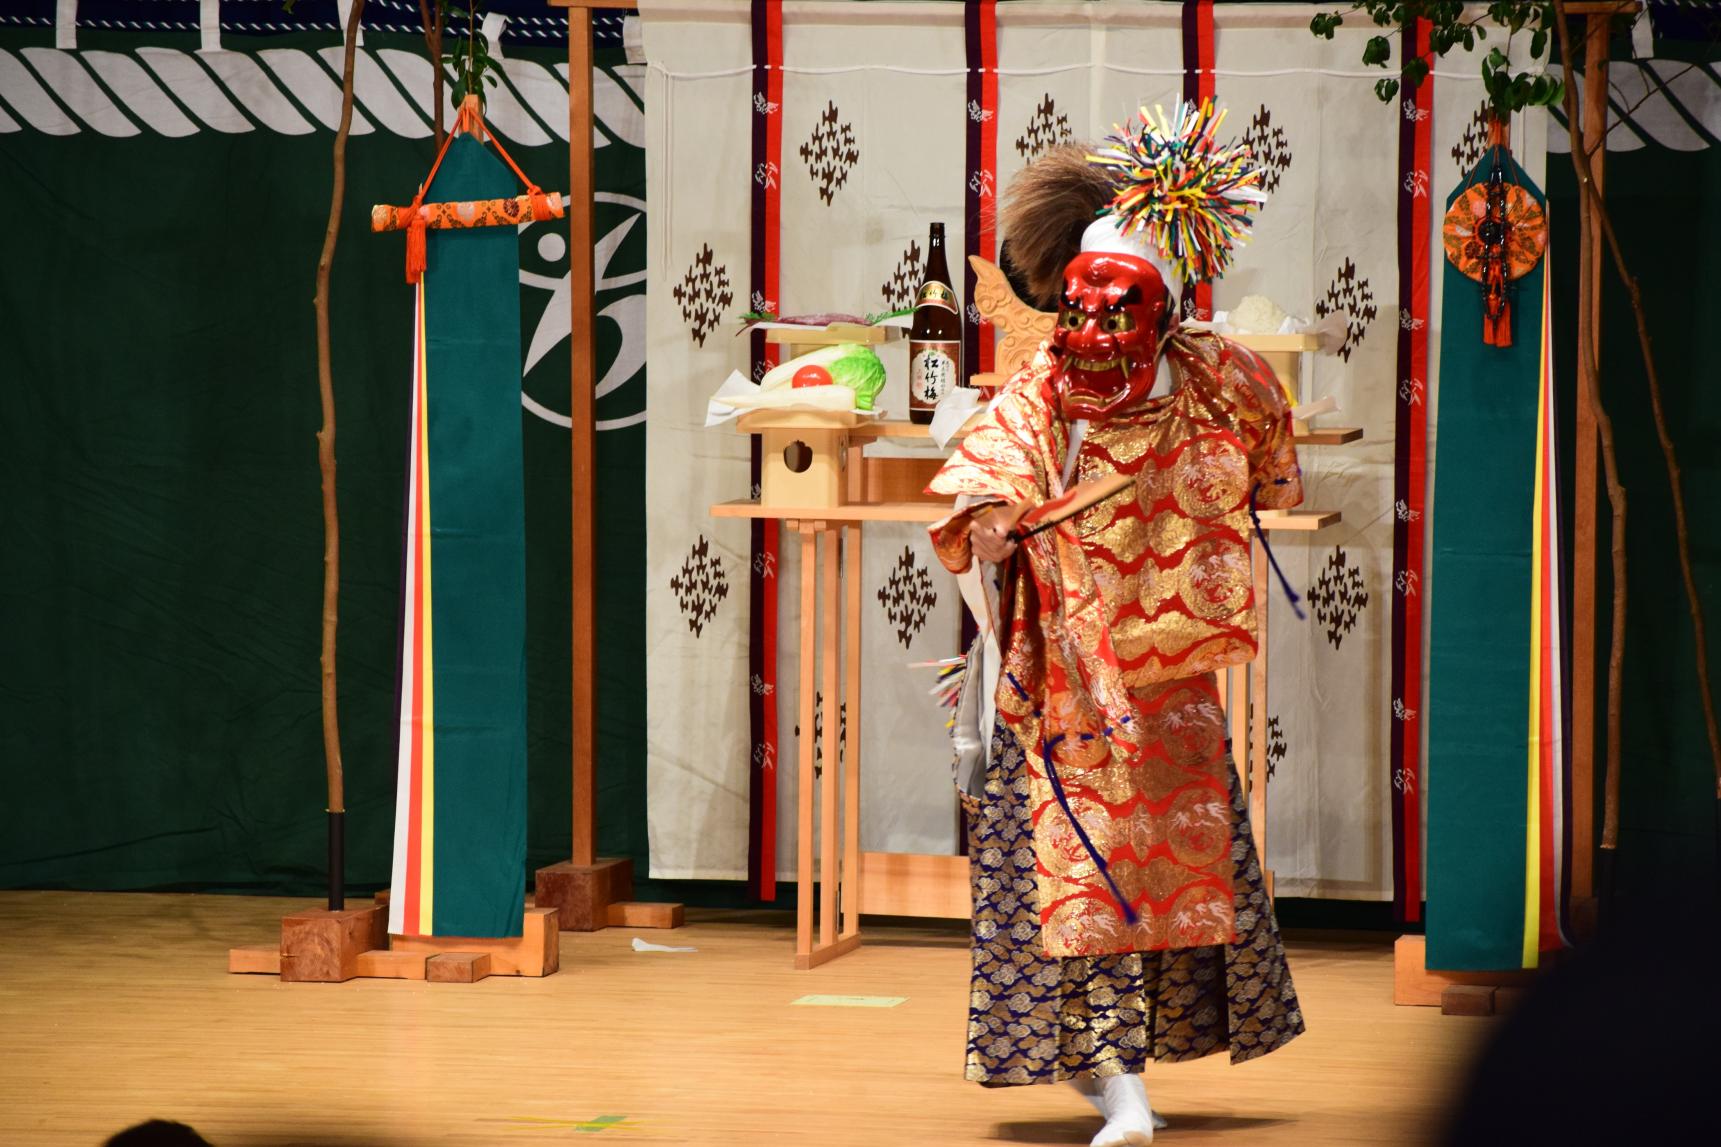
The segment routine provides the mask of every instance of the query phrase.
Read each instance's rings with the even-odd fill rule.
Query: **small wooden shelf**
[[[900,328],[843,323],[834,323],[824,327],[804,326],[766,328],[764,332],[766,343],[799,347],[814,348],[848,343],[876,346],[901,335]]]
[[[1263,531],[1278,530],[1313,532],[1337,523],[1342,517],[1342,512],[1337,510],[1292,509],[1288,510],[1264,510],[1259,512],[1260,526]]]
[[[723,518],[751,518],[837,522],[879,521],[922,522],[930,524],[948,516],[952,511],[951,501],[906,501],[871,503],[852,503],[829,507],[763,507],[755,500],[744,499],[714,504],[710,509],[712,516]]]
[[[884,521],[933,523],[949,515],[953,507],[949,501],[902,501],[871,503],[853,503],[832,507],[761,507],[757,500],[743,499],[714,504],[710,509],[712,516],[723,518],[762,518],[789,520],[839,522]],[[1295,509],[1283,511],[1263,510],[1259,515],[1262,530],[1316,531],[1341,521],[1342,511],[1332,510]]]
[[[1346,444],[1361,439],[1364,432],[1362,427],[1325,427],[1313,428],[1306,432],[1294,435],[1294,442],[1298,445],[1323,446],[1333,446]]]
[[[803,416],[805,425],[845,428],[851,439],[874,439],[885,438],[930,440],[930,426],[899,419],[869,419],[864,413],[752,410],[738,418],[736,429],[742,433],[759,433],[761,421],[780,427],[795,425],[793,418]],[[1297,445],[1324,446],[1342,445],[1361,439],[1364,433],[1362,427],[1320,427],[1293,436]],[[973,419],[956,433],[955,440],[964,437],[978,418]]]

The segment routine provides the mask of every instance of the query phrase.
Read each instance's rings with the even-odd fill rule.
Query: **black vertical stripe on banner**
[[[1200,85],[1200,0],[1183,0],[1181,7],[1181,19],[1183,82],[1183,100],[1198,104],[1201,98]]]
[[[1201,21],[1200,0],[1183,0],[1180,13],[1181,25],[1181,47],[1183,72],[1182,97],[1185,102],[1199,104],[1201,99],[1200,82],[1200,41]],[[1174,287],[1179,293],[1179,313],[1183,319],[1196,319],[1197,302],[1194,282],[1181,282]]]
[[[984,57],[981,39],[981,3],[977,0],[966,0],[964,18],[967,104],[964,112],[965,126],[964,257],[962,261],[962,280],[964,285],[963,344],[962,372],[967,376],[979,369],[980,330],[971,304],[976,288],[976,274],[968,258],[980,254],[981,211],[982,119],[984,98],[983,73]],[[966,377],[957,381],[965,384]]]
[[[1413,699],[1405,697],[1408,599],[1404,575],[1408,568],[1410,536],[1409,507],[1412,442],[1412,404],[1404,382],[1411,377],[1413,364],[1413,333],[1408,318],[1414,314],[1416,198],[1412,176],[1415,168],[1417,124],[1415,92],[1406,83],[1400,94],[1397,233],[1399,323],[1396,357],[1398,383],[1394,443],[1393,585],[1391,623],[1391,699],[1413,708]],[[1393,919],[1401,923],[1407,920],[1405,799],[1399,785],[1409,781],[1404,777],[1405,739],[1415,727],[1395,707],[1390,729],[1388,790],[1392,812]]]
[[[747,578],[749,589],[749,676],[748,681],[749,757],[748,891],[754,897],[760,896],[765,875],[762,868],[763,816],[766,778],[774,776],[761,758],[765,747],[764,698],[758,685],[766,679],[768,668],[764,662],[765,586],[761,574],[765,558],[765,523],[759,518],[750,523],[750,557]],[[753,109],[768,99],[769,17],[767,0],[752,0],[752,85],[754,106],[747,109],[752,131],[749,177],[768,161],[768,118]],[[752,300],[763,299],[766,273],[766,188],[759,180],[751,179],[750,299],[746,310],[753,310]],[[758,497],[762,468],[761,439],[750,435],[751,448],[749,497]],[[750,358],[753,379],[759,379],[765,355],[764,332],[755,329],[750,335]]]

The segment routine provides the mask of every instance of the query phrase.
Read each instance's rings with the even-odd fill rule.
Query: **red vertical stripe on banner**
[[[1423,894],[1421,863],[1421,701],[1423,689],[1423,624],[1422,595],[1426,539],[1427,419],[1426,394],[1429,332],[1429,305],[1433,268],[1430,262],[1432,214],[1431,178],[1433,78],[1430,74],[1414,92],[1401,88],[1398,238],[1400,324],[1397,355],[1397,409],[1395,431],[1394,590],[1392,618],[1392,708],[1390,756],[1392,802],[1394,903],[1395,916],[1406,923],[1420,920]],[[1416,26],[1416,52],[1428,56],[1428,22],[1419,19]]]
[[[1212,0],[1184,0],[1182,11],[1183,99],[1196,104],[1216,99],[1215,41],[1216,35]],[[1207,320],[1212,318],[1212,285],[1210,280],[1201,280],[1185,288],[1182,306],[1185,317]]]
[[[415,373],[413,444],[409,457],[415,469],[411,480],[418,496],[412,500],[414,517],[408,524],[408,538],[415,551],[413,583],[405,590],[413,595],[413,628],[409,639],[412,674],[410,745],[408,840],[404,888],[394,890],[392,895],[403,897],[402,933],[415,936],[424,933],[421,920],[422,887],[424,740],[426,734],[424,715],[424,635],[426,627],[425,563],[428,559],[428,522],[424,521],[424,494],[423,481],[426,468],[423,454],[427,445],[422,434],[428,397],[423,364],[423,287],[420,283],[415,335],[418,342],[419,369]]]
[[[752,526],[749,578],[749,692],[750,752],[749,885],[753,894],[767,901],[775,899],[778,746],[776,700],[778,618],[777,567],[779,555],[779,522],[757,519]],[[752,0],[752,45],[753,49],[751,191],[751,310],[779,310],[780,212],[783,75],[781,0]],[[779,349],[756,330],[750,339],[755,380],[777,361]],[[752,495],[758,497],[761,462],[758,439],[753,440]]]
[[[996,262],[996,174],[998,106],[996,0],[967,0],[964,13],[965,59],[967,71],[965,121],[964,203],[965,207],[964,254]],[[992,324],[981,321],[973,302],[977,278],[968,258],[963,259],[960,271],[966,303],[963,331],[964,375],[991,371],[994,365],[995,337]]]
[[[1429,49],[1429,22],[1417,21],[1417,51],[1431,66],[1415,96],[1415,174],[1417,188],[1413,193],[1413,269],[1411,359],[1415,379],[1428,380],[1432,280],[1436,269],[1431,254],[1433,211],[1431,197],[1434,76]],[[1425,567],[1427,454],[1428,431],[1426,403],[1417,402],[1412,409],[1410,495],[1412,519],[1409,541],[1409,560],[1420,582]],[[1419,919],[1423,897],[1421,823],[1420,724],[1415,725],[1418,734],[1408,756],[1414,783],[1403,797],[1406,803],[1406,887],[1414,907],[1411,919]],[[1423,689],[1423,598],[1419,595],[1408,603],[1407,619],[1411,644],[1407,651],[1411,692],[1419,707]]]
[[[1542,513],[1542,568],[1536,571],[1541,587],[1539,714],[1541,750],[1539,760],[1539,896],[1538,949],[1543,953],[1563,948],[1560,926],[1561,893],[1557,836],[1561,820],[1556,806],[1563,800],[1563,780],[1559,763],[1563,747],[1555,720],[1559,687],[1559,589],[1553,577],[1558,567],[1558,530],[1556,486],[1558,474],[1554,464],[1554,425],[1550,404],[1542,432],[1546,440],[1541,463],[1545,471]]]
[[[997,187],[996,183],[998,114],[999,95],[997,66],[998,60],[995,0],[983,0],[980,6],[981,99],[980,152],[981,191],[979,218],[979,256],[993,262],[998,260],[996,232]],[[978,324],[979,332],[978,358],[970,373],[989,373],[994,369],[995,339],[992,323],[982,321]]]

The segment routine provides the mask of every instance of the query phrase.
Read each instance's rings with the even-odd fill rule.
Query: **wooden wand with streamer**
[[[1009,526],[1008,534],[1019,543],[1133,488],[1135,480],[1131,475],[1115,474],[1078,483],[1060,496],[1038,505],[1016,504],[1003,505],[980,517],[977,522],[999,521]],[[1012,613],[1014,578],[1008,569],[1004,576],[999,602],[999,616],[988,619],[1000,650],[1004,650],[1006,634],[1003,628]]]

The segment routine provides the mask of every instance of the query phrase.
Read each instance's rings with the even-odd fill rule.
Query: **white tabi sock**
[[[1143,1081],[1139,1075],[1120,1074],[1098,1081],[1096,1099],[1106,1122],[1091,1142],[1091,1147],[1147,1147],[1153,1142],[1154,1118]]]
[[[1067,1082],[1091,1104],[1102,1118],[1106,1118],[1108,1114],[1104,1101],[1101,1096],[1100,1082],[1090,1076],[1071,1078]],[[1167,1125],[1166,1119],[1156,1111],[1148,1107],[1152,1128],[1156,1130],[1164,1129]],[[1141,1090],[1143,1101],[1147,1102],[1144,1083]]]

